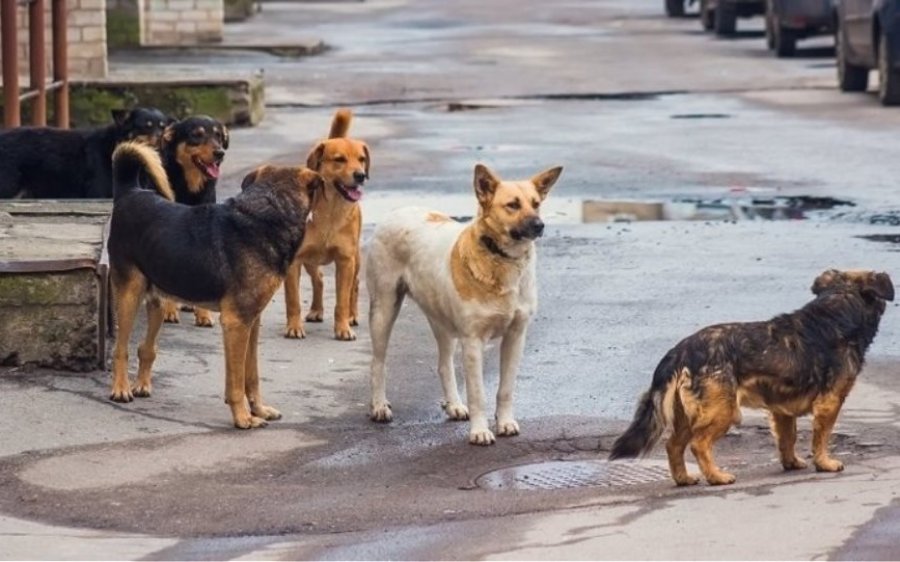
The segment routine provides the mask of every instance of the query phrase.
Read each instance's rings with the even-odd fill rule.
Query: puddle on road
[[[571,224],[652,221],[678,221],[799,220],[825,218],[836,209],[856,206],[852,201],[828,197],[794,196],[763,196],[736,194],[731,196],[711,198],[683,197],[657,201],[602,199],[575,197],[550,197],[543,206],[542,217],[547,224]],[[383,193],[368,195],[363,201],[363,210],[366,223],[379,223],[393,210],[406,205],[438,210],[458,220],[466,221],[472,218],[476,211],[475,199],[469,194],[423,193],[388,194]]]
[[[858,238],[874,242],[891,244],[892,248],[888,251],[896,252],[900,252],[900,234],[875,234],[871,235],[860,235]]]

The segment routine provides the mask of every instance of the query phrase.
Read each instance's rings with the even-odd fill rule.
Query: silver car
[[[766,36],[768,47],[774,51],[778,57],[789,57],[795,54],[797,40],[819,35],[829,35],[833,33],[836,14],[833,0],[766,0]]]

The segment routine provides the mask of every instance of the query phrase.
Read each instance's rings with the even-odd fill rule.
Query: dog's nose
[[[218,162],[222,161],[225,155],[225,151],[222,149],[215,149],[213,153],[214,157]]]
[[[527,219],[525,231],[530,238],[534,239],[542,236],[545,226],[543,222],[540,218],[536,216],[532,216]]]
[[[354,181],[358,184],[362,184],[366,181],[367,177],[366,173],[361,171],[357,171],[353,173],[353,177]]]

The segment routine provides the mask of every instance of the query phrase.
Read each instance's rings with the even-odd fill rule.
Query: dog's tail
[[[352,119],[352,114],[351,110],[344,108],[337,110],[333,118],[329,135],[330,139],[347,137]]]
[[[675,360],[675,354],[673,349],[662,359],[656,369],[651,387],[640,399],[633,419],[629,427],[614,443],[608,458],[612,460],[623,458],[633,458],[647,454],[661,437],[672,417],[673,406],[677,391],[676,386],[681,375],[681,371]]]
[[[153,148],[137,142],[126,142],[117,146],[112,157],[113,183],[113,195],[114,201],[134,189],[141,188],[144,181],[149,181],[157,192],[167,199],[174,201],[175,197],[158,152]]]

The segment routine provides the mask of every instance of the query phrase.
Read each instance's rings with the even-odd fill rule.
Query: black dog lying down
[[[165,127],[174,121],[155,108],[135,108],[131,110],[112,110],[113,123],[101,128],[81,130],[66,130],[47,127],[23,127],[0,133],[0,198],[108,198],[112,197],[111,157],[116,146],[121,142],[131,140],[158,147]]]
[[[863,365],[864,357],[877,332],[887,301],[894,301],[893,281],[885,272],[828,270],[817,277],[811,289],[816,298],[795,312],[778,316],[768,321],[712,325],[682,340],[663,357],[656,369],[650,389],[640,400],[632,425],[615,441],[609,459],[634,457],[648,452],[669,426],[673,429],[666,445],[672,477],[678,485],[693,485],[700,480],[687,472],[683,455],[688,444],[709,484],[732,484],[736,477],[720,470],[713,459],[712,446],[741,417],[739,405],[768,410],[782,465],[786,471],[805,468],[807,463],[795,454],[796,417],[813,413],[812,459],[817,471],[841,471],[844,465],[829,455],[828,441],[841,407]]]
[[[115,150],[113,161],[115,191],[108,246],[119,331],[113,357],[112,401],[125,402],[151,393],[151,368],[156,355],[156,340],[163,321],[161,295],[221,312],[226,362],[226,401],[231,407],[234,425],[239,428],[259,427],[281,416],[277,410],[264,404],[258,388],[257,345],[261,313],[283,281],[287,270],[302,242],[313,195],[323,184],[322,177],[310,169],[297,167],[270,167],[254,172],[241,194],[221,204],[184,205],[173,201],[175,197],[157,151],[137,143],[125,143]],[[138,349],[139,365],[135,386],[129,384],[127,347],[138,308],[146,299],[148,319],[146,338]],[[140,181],[151,184],[142,190]]]

